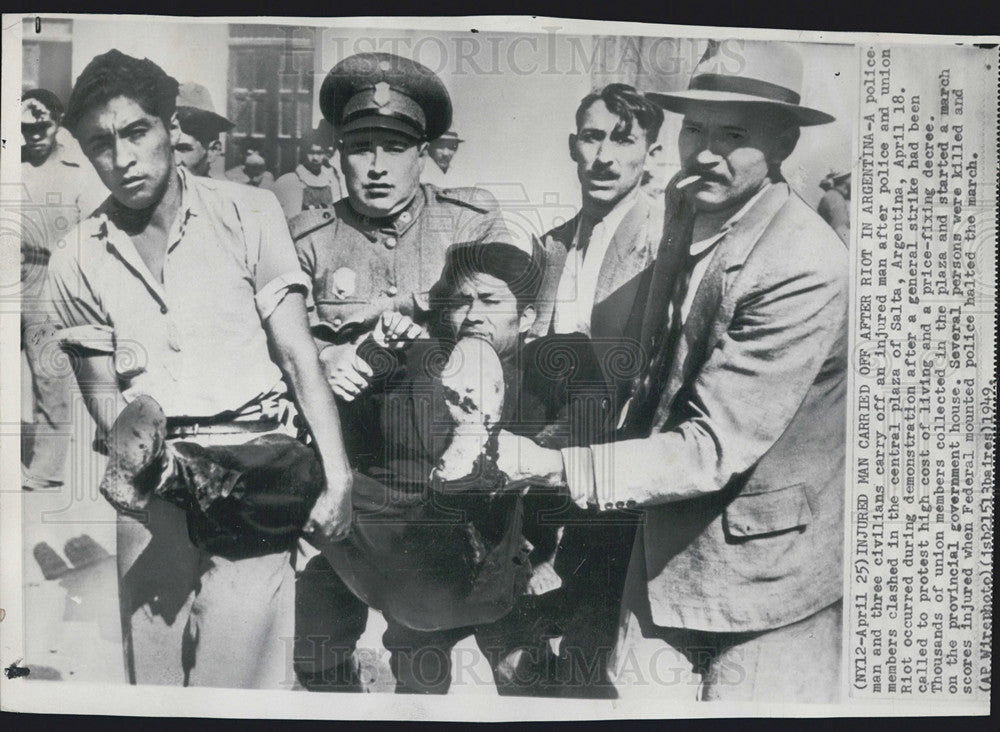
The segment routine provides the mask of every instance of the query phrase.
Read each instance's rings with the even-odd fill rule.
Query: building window
[[[235,124],[227,151],[226,168],[242,164],[242,150],[247,139],[251,138],[259,143],[268,168],[276,177],[294,169],[298,162],[301,139],[311,126],[312,116],[314,39],[315,29],[302,27],[234,24],[230,26],[229,83],[228,114]]]
[[[36,26],[35,18],[27,18],[23,21],[22,62],[22,92],[38,88],[47,89],[57,95],[64,105],[68,100],[72,85],[72,20],[64,19],[41,18]]]

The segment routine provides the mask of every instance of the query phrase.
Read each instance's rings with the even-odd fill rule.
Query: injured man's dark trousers
[[[365,475],[356,474],[352,491],[354,518],[351,534],[343,542],[313,542],[324,554],[311,560],[297,579],[295,668],[302,685],[315,690],[339,690],[356,686],[352,655],[365,626],[369,606],[383,612],[389,626],[384,638],[399,691],[446,692],[451,676],[450,648],[463,638],[474,634],[493,671],[498,687],[507,684],[520,659],[518,639],[522,636],[511,611],[526,588],[530,567],[521,533],[522,511],[520,495],[502,491],[505,478],[485,459],[473,474],[462,480],[448,482],[428,481],[422,491],[397,483],[392,487]],[[414,672],[413,658],[431,671]]]
[[[367,606],[375,607],[400,626],[423,632],[489,625],[509,612],[525,588],[530,569],[523,547],[521,496],[504,490],[505,477],[484,454],[470,475],[455,481],[429,480],[422,484],[396,482],[392,488],[364,474],[354,474],[352,493],[354,516],[351,533],[341,542],[314,541],[335,573],[326,580],[344,585],[357,600],[340,591],[331,594],[334,607],[300,608],[299,616],[315,611],[332,640],[319,643],[317,664],[327,669],[327,659],[336,661],[338,648],[350,652],[363,630]],[[268,435],[234,446],[205,446],[177,440],[165,445],[166,421],[156,402],[141,396],[120,415],[109,441],[109,464],[101,485],[102,493],[122,512],[137,514],[154,496],[185,509],[191,543],[212,553],[234,559],[288,550],[296,544],[325,480],[315,450],[286,435]],[[310,653],[301,648],[316,643],[308,632],[298,633],[297,658]]]

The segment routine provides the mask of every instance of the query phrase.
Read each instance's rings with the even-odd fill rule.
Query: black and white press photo
[[[479,719],[583,718],[606,706],[616,716],[788,713],[830,714],[881,696],[947,692],[967,710],[987,699],[990,578],[975,568],[989,545],[995,389],[993,354],[996,171],[996,51],[880,46],[861,37],[526,19],[339,20],[193,19],[45,15],[6,19],[20,42],[4,44],[4,110],[20,106],[20,137],[7,113],[3,162],[4,263],[20,254],[19,277],[4,265],[2,307],[4,378],[4,440],[4,593],[6,689],[25,711],[40,694],[68,694],[66,711],[129,713],[147,692],[207,716],[275,716]]]

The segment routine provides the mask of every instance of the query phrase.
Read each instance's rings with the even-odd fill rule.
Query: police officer
[[[328,73],[320,92],[321,113],[335,128],[347,195],[330,209],[304,211],[289,222],[302,266],[313,282],[310,324],[335,395],[348,402],[367,385],[372,370],[356,353],[358,343],[373,330],[391,342],[394,335],[412,337],[414,329],[436,330],[429,308],[429,292],[442,273],[447,247],[458,242],[511,241],[493,195],[476,188],[440,189],[420,181],[430,142],[448,130],[452,120],[452,104],[447,90],[437,74],[417,62],[388,53],[362,53],[345,58]],[[310,561],[297,582],[295,667],[306,688],[326,688],[354,683],[350,660],[325,652],[323,644],[332,636],[363,632],[364,622],[350,630],[331,631],[331,623],[352,623],[358,609],[335,606],[325,587],[330,567],[321,556]]]

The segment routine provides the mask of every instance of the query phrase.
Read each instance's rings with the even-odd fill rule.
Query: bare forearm
[[[94,354],[80,358],[76,376],[81,394],[89,413],[97,425],[99,434],[103,436],[109,432],[117,417],[126,406],[126,402],[119,389],[117,381],[114,377],[112,356],[104,354]]]
[[[329,481],[333,476],[342,477],[349,473],[349,465],[343,441],[339,417],[335,400],[321,367],[315,345],[308,330],[303,299],[299,293],[289,293],[268,319],[265,324],[281,369],[285,375],[301,414],[305,420],[314,440]]]
[[[340,421],[335,400],[321,369],[314,346],[308,342],[301,346],[286,352],[280,365],[295,396],[298,407],[309,428],[325,468],[348,470],[348,462],[343,441]]]

